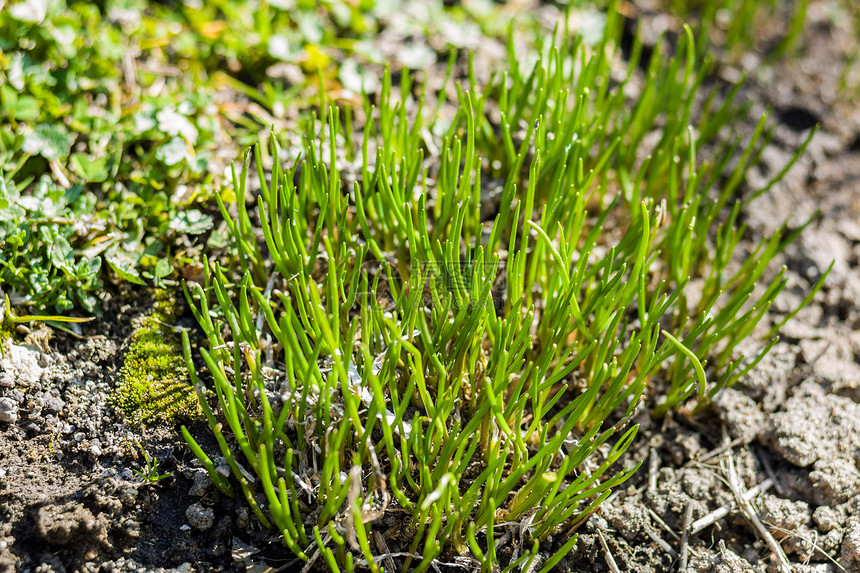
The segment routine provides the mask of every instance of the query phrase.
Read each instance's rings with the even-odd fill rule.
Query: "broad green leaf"
[[[39,154],[48,160],[56,160],[68,156],[75,138],[61,123],[53,123],[51,124],[39,124],[33,131],[26,135],[22,146],[24,151],[31,154]]]
[[[101,267],[101,258],[96,257],[94,258],[83,258],[78,261],[75,268],[77,278],[86,285],[95,284],[98,280],[99,274]]]
[[[179,233],[196,234],[200,234],[213,227],[213,219],[196,209],[187,211],[176,214],[171,220],[169,224],[169,228]]]
[[[108,178],[107,157],[96,158],[84,153],[74,153],[71,158],[70,165],[73,171],[78,175],[86,182],[103,182]]]
[[[157,158],[163,162],[166,166],[173,166],[178,164],[185,160],[190,158],[188,147],[185,140],[180,137],[173,137],[169,142],[159,148],[156,153]]]
[[[54,238],[49,250],[52,264],[56,267],[71,275],[75,274],[74,269],[71,264],[73,260],[73,250],[67,239],[63,235],[59,235]]]
[[[163,278],[167,276],[172,272],[173,268],[168,259],[164,258],[159,259],[154,269],[154,275],[159,278]]]
[[[39,116],[40,111],[38,99],[30,96],[21,96],[18,99],[14,109],[14,115],[16,120],[21,121],[35,121]]]
[[[105,254],[105,259],[109,265],[120,278],[134,284],[143,285],[145,284],[141,278],[139,273],[135,267],[134,262],[126,256],[124,256],[114,251]]]
[[[8,190],[5,179],[0,175],[0,211],[4,210],[8,208],[10,203],[8,195],[9,195]]]

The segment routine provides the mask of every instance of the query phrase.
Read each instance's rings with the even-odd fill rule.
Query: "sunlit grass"
[[[207,263],[204,283],[189,286],[185,292],[209,345],[199,350],[215,393],[208,392],[193,373],[202,405],[234,479],[228,481],[185,429],[182,433],[224,493],[241,492],[263,523],[276,528],[297,557],[335,570],[379,569],[380,550],[371,535],[380,517],[396,515],[410,536],[395,558],[401,570],[426,570],[434,560],[452,553],[468,556],[487,571],[542,559],[547,572],[574,546],[576,529],[638,465],[619,465],[638,428],[627,425],[648,392],[661,390],[654,415],[679,407],[703,407],[719,390],[735,383],[776,341],[763,340],[761,354],[745,361],[733,353],[738,343],[751,336],[786,283],[782,273],[759,288],[771,261],[800,231],[786,228],[755,245],[737,269],[729,270],[746,231],[737,221],[746,201],[771,189],[804,149],[762,189],[745,190],[742,183],[770,137],[765,116],[749,141],[719,141],[718,131],[743,116],[733,100],[700,93],[709,67],[698,60],[690,29],[672,57],[652,57],[635,102],[623,95],[638,66],[639,46],[626,64],[617,59],[618,22],[612,11],[602,42],[588,48],[575,36],[559,33],[535,67],[520,69],[512,46],[510,68],[482,88],[472,77],[457,86],[456,114],[446,125],[421,97],[395,98],[387,75],[375,108],[366,105],[362,137],[355,136],[338,108],[329,107],[307,126],[302,158],[283,166],[278,147],[256,148],[233,178],[238,217],[229,221],[237,252],[236,269]],[[494,544],[501,523],[526,523],[530,550],[511,563],[499,563]],[[347,186],[337,167],[338,144],[361,161],[359,181]],[[259,184],[259,231],[246,204],[246,181],[255,167]],[[484,186],[490,179],[502,184],[499,200],[490,204]],[[400,94],[425,93],[403,73]],[[707,144],[716,149],[712,161],[700,162],[696,151]],[[186,361],[194,372],[192,351],[186,337]]]

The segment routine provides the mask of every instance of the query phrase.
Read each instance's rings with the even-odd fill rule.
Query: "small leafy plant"
[[[150,456],[144,447],[136,440],[134,440],[144,459],[144,468],[141,470],[132,469],[133,472],[143,479],[145,484],[154,484],[164,479],[173,477],[173,472],[168,472],[163,474],[159,474],[158,465],[158,461],[154,456]]]
[[[78,242],[76,223],[92,210],[94,198],[83,193],[80,185],[64,191],[44,177],[29,194],[24,196],[16,185],[0,175],[0,285],[12,292],[13,297],[21,297],[20,301],[41,310],[51,308],[61,313],[76,307],[92,313],[99,303],[94,293],[101,287],[101,257],[83,257],[71,244]]]
[[[429,15],[402,21],[404,0],[393,2],[330,0],[324,2],[236,0],[214,4],[173,4],[117,0],[94,3],[77,0],[0,0],[0,175],[17,197],[0,197],[0,212],[26,198],[23,212],[14,207],[0,223],[0,260],[8,262],[0,279],[18,302],[61,313],[99,311],[95,294],[109,278],[163,287],[185,261],[197,261],[205,248],[219,248],[207,208],[212,206],[210,192],[243,147],[266,137],[266,127],[301,122],[310,101],[316,101],[318,84],[339,89],[347,100],[378,83],[379,54],[370,41],[382,29],[410,37],[455,30],[463,34],[445,34],[453,49],[481,33],[501,33],[514,14],[500,10],[475,10],[432,2]],[[434,51],[411,40],[398,57],[414,67],[435,61]],[[38,198],[39,205],[52,204],[56,217],[31,209]],[[31,272],[17,260],[36,255],[37,264]],[[48,250],[53,262],[42,260]],[[398,26],[387,26],[396,17]]]
[[[629,422],[652,387],[663,392],[656,416],[687,403],[704,406],[715,393],[739,380],[770,347],[746,364],[733,354],[736,343],[752,335],[785,283],[780,272],[765,288],[756,288],[772,260],[800,231],[787,229],[763,240],[736,269],[731,266],[745,229],[736,225],[745,200],[771,189],[791,164],[762,189],[742,194],[742,183],[769,138],[764,118],[750,141],[719,142],[718,129],[742,115],[732,100],[700,96],[708,65],[697,63],[695,42],[689,28],[675,56],[652,56],[635,102],[628,102],[625,89],[635,75],[642,45],[636,44],[627,69],[617,70],[618,15],[611,10],[603,39],[592,47],[567,32],[555,37],[535,66],[521,70],[511,41],[510,68],[482,88],[470,72],[447,123],[425,103],[426,86],[413,86],[411,74],[402,74],[397,98],[387,73],[375,108],[366,102],[360,145],[337,107],[307,125],[303,157],[284,167],[276,144],[248,155],[233,183],[238,217],[227,222],[238,254],[235,269],[206,261],[202,284],[186,285],[186,296],[209,344],[198,351],[212,382],[210,391],[199,381],[187,332],[182,334],[185,356],[202,408],[234,480],[227,479],[184,427],[183,436],[223,493],[243,496],[264,525],[276,528],[298,558],[334,571],[379,568],[424,571],[441,558],[459,554],[485,571],[541,568],[548,573],[576,543],[575,529],[639,466],[623,457],[637,431]],[[530,549],[507,563],[498,562],[497,536],[515,523],[525,530]],[[257,170],[260,230],[255,229],[245,199],[252,158]],[[347,143],[346,156],[361,158],[356,180],[350,183],[338,169],[339,140]],[[383,538],[378,529],[393,519],[404,536]],[[713,161],[699,162],[696,149],[714,147]]]

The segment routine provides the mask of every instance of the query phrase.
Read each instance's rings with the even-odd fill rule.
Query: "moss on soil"
[[[123,366],[120,371],[120,379],[112,397],[113,404],[125,415],[128,422],[134,425],[144,424],[148,425],[161,424],[173,426],[181,422],[191,420],[200,416],[201,412],[183,360],[178,338],[168,325],[175,319],[176,300],[168,291],[158,290],[155,295],[155,303],[151,312],[139,319],[139,326],[135,329]]]

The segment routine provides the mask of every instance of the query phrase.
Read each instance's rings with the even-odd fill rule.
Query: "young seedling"
[[[173,472],[169,472],[162,474],[158,474],[158,462],[156,458],[152,456],[150,456],[143,446],[135,439],[135,444],[143,455],[145,467],[141,470],[132,469],[133,472],[143,479],[144,483],[148,485],[154,484],[162,480],[173,476]]]

